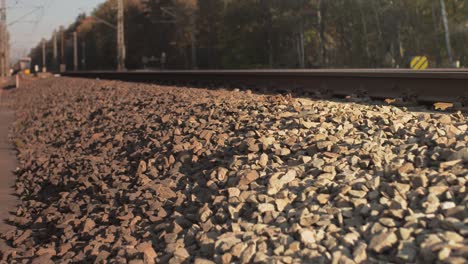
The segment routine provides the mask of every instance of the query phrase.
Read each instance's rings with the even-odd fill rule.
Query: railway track
[[[463,105],[468,105],[468,71],[448,69],[420,71],[393,69],[347,69],[343,70],[233,70],[161,71],[128,71],[124,72],[104,71],[64,72],[63,76],[118,80],[138,82],[153,82],[190,85],[212,86],[217,85],[221,86],[225,85],[260,89],[268,91],[279,91],[326,94],[332,96],[364,95],[376,99],[399,98],[407,100],[427,103],[444,102],[457,103]]]

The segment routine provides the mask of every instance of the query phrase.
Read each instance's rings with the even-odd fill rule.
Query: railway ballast
[[[411,112],[397,107],[294,98],[280,95],[260,95],[245,91],[213,90],[66,78],[33,81],[16,92],[18,121],[13,132],[20,163],[16,190],[22,201],[11,220],[19,230],[1,236],[12,246],[1,250],[2,260],[39,263],[103,262],[154,263],[315,263],[436,262],[465,263],[467,257],[467,198],[468,126],[466,114],[458,113]]]

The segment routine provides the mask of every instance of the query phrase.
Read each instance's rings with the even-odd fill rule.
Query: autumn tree
[[[411,57],[424,54],[429,57],[431,67],[447,67],[451,66],[446,42],[450,45],[453,59],[466,66],[468,53],[467,37],[468,1],[428,0],[296,0],[292,1],[276,0],[125,0],[125,23],[127,54],[127,68],[131,69],[160,67],[162,54],[166,54],[166,66],[171,69],[210,68],[224,69],[253,68],[385,68],[408,67]],[[116,25],[116,0],[109,0],[98,6],[89,16],[81,15],[65,29],[65,61],[70,69],[73,62],[73,49],[71,35],[76,29],[79,33],[80,50],[78,56],[86,58],[86,65],[80,65],[80,69],[114,69],[116,64],[116,32],[112,25]],[[32,50],[33,64],[41,64],[42,50],[39,42],[37,47]],[[53,65],[51,37],[47,43],[47,64]],[[447,23],[444,22],[441,2],[445,4]],[[84,50],[81,43],[87,44]]]

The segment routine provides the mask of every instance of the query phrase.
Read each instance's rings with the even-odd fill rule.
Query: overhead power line
[[[8,22],[8,26],[11,26],[22,21],[22,20],[26,18],[32,14],[43,8],[44,7],[40,6],[35,8],[34,9],[27,13],[15,20],[9,23]]]

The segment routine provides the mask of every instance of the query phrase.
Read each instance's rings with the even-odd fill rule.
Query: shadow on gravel
[[[8,84],[10,85],[7,85],[1,88],[4,90],[11,90],[16,88],[16,86],[12,84]]]

